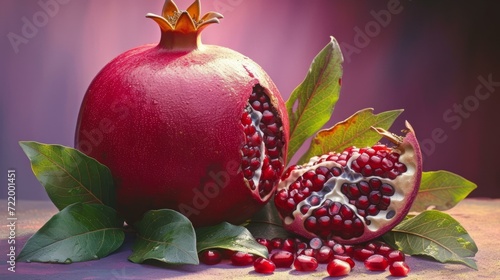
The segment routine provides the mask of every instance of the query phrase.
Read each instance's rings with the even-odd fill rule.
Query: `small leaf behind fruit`
[[[129,260],[135,263],[141,263],[147,260],[155,260],[170,264],[199,264],[196,248],[196,237],[194,229],[190,221],[183,215],[175,211],[169,209],[149,210],[135,226],[138,232],[137,238],[133,246],[133,253],[129,256]]]
[[[92,158],[75,149],[59,145],[42,144],[37,142],[21,141],[20,145],[23,150],[30,160],[33,172],[39,181],[45,188],[48,195],[57,208],[61,210],[67,206],[78,202],[104,204],[114,208],[115,204],[115,193],[113,180],[109,169]]]
[[[299,163],[307,163],[311,157],[331,152],[341,152],[345,149],[352,146],[361,147],[371,146],[377,143],[381,139],[380,135],[370,127],[381,127],[387,130],[404,110],[395,110],[374,114],[372,108],[367,108],[357,112],[345,120],[334,125],[333,127],[319,131],[312,141],[309,150],[300,158]]]
[[[341,86],[342,69],[343,57],[339,45],[335,39],[331,36],[331,41],[314,59],[304,80],[291,94],[286,103],[287,110],[290,120],[290,137],[287,157],[289,161],[302,145],[304,141],[318,131],[330,119],[334,106],[338,100]]]
[[[434,207],[434,209],[444,211],[452,208],[470,194],[477,186],[476,184],[456,174],[446,171],[434,171],[432,172],[423,172],[419,192],[414,202],[410,211],[420,212],[425,210],[430,207]]]
[[[215,226],[196,228],[197,244],[197,251],[200,252],[204,250],[213,248],[228,249],[234,251],[243,251],[267,258],[268,256],[268,252],[266,247],[258,243],[246,227],[233,225],[226,222],[220,224]]]
[[[28,240],[18,257],[19,261],[43,262],[66,263],[87,261],[102,258],[113,252],[121,246],[125,237],[123,230],[124,219],[120,218],[115,210],[107,206],[99,204],[88,204],[76,203],[65,208],[54,216]]]
[[[260,210],[260,211],[253,215],[249,222],[245,226],[252,234],[255,237],[266,238],[271,239],[276,237],[287,238],[293,236],[293,234],[284,229],[282,221],[272,199]]]
[[[440,262],[461,263],[477,270],[477,266],[474,260],[470,258],[475,256],[478,250],[475,243],[464,228],[454,219],[449,214],[434,210],[428,210],[421,213],[413,218],[405,220],[383,236],[384,240],[391,245],[409,255],[419,255],[431,257]]]

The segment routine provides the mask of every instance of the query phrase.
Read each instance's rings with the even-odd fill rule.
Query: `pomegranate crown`
[[[191,33],[199,34],[205,27],[212,23],[220,23],[219,19],[224,17],[220,13],[214,12],[208,12],[200,18],[201,10],[201,5],[199,0],[195,0],[186,10],[179,10],[177,6],[173,0],[166,0],[163,7],[161,16],[149,13],[145,16],[157,22],[163,33],[172,32],[178,32],[186,34]]]

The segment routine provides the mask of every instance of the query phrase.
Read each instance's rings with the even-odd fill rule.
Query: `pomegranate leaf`
[[[283,228],[283,223],[274,204],[274,200],[272,198],[259,212],[253,215],[251,219],[245,226],[255,237],[266,238],[271,239],[277,237],[286,238],[294,236],[289,232]]]
[[[166,209],[148,211],[143,217],[135,226],[137,233],[137,238],[133,246],[133,252],[128,259],[135,263],[142,263],[148,260],[154,260],[170,264],[199,264],[199,261],[196,249],[196,237],[194,229],[190,221],[183,215],[173,210]]]
[[[107,206],[99,204],[91,204],[75,203],[65,208],[55,215],[32,236],[27,242],[18,257],[19,261],[63,263],[79,262],[99,259],[105,257],[119,248],[123,243],[125,236],[123,229],[124,220],[120,218],[115,210]]]
[[[20,146],[30,160],[33,173],[44,187],[49,197],[58,209],[61,210],[67,206],[77,202],[88,203],[104,204],[111,207],[115,207],[115,193],[113,180],[109,169],[92,158],[87,156],[76,149],[59,145],[44,144],[36,142],[26,141],[21,141]]]
[[[197,245],[197,251],[200,252],[204,250],[213,248],[228,249],[234,251],[242,251],[267,258],[268,256],[268,252],[266,247],[258,243],[249,231],[244,226],[236,226],[225,222],[214,226],[198,228],[196,229]]]
[[[475,243],[464,228],[454,219],[449,214],[435,210],[426,210],[415,217],[405,220],[382,237],[387,243],[409,255],[419,255],[431,257],[440,262],[460,263],[477,270],[477,266],[474,260],[470,258],[475,256],[478,250]]]
[[[320,130],[313,139],[308,151],[302,157],[298,162],[303,163],[308,162],[311,157],[335,151],[340,152],[351,146],[363,147],[375,145],[381,138],[380,134],[373,130],[372,127],[381,127],[387,130],[404,110],[395,110],[384,112],[377,114],[373,114],[373,108],[367,108],[357,112],[345,120],[336,124],[331,128]]]
[[[315,57],[305,78],[301,84],[292,92],[286,103],[288,113],[290,121],[290,137],[287,157],[289,161],[300,147],[301,147],[305,140],[311,136],[327,123],[331,116],[334,106],[338,100],[341,86],[342,69],[343,57],[338,43],[332,36],[330,43]]]
[[[453,208],[458,203],[468,196],[477,186],[476,184],[456,174],[446,171],[434,171],[430,172],[423,172],[419,192],[412,206],[411,211],[420,212],[433,207],[434,209],[444,211]]]

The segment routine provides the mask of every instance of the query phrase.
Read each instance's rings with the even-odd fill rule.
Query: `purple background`
[[[405,118],[411,122],[424,146],[424,170],[447,170],[457,173],[479,185],[471,196],[500,197],[498,158],[498,113],[500,86],[491,87],[491,93],[484,87],[478,92],[485,96],[482,101],[475,97],[476,87],[481,84],[478,77],[500,82],[500,5],[494,1],[455,2],[446,0],[439,3],[415,1],[343,1],[321,0],[312,1],[268,0],[204,0],[201,11],[217,10],[226,16],[220,25],[211,26],[204,33],[202,42],[229,47],[251,57],[269,73],[286,99],[294,88],[302,81],[313,58],[328,42],[331,34],[341,43],[345,58],[342,94],[329,125],[345,119],[360,109],[373,106],[376,113],[404,107],[405,111],[393,127],[394,132],[402,129]],[[147,12],[160,13],[164,1],[110,0],[106,1],[88,0],[2,0],[0,4],[0,133],[1,137],[0,170],[4,183],[8,167],[17,169],[17,199],[49,199],[31,172],[28,160],[17,143],[21,139],[72,146],[75,126],[80,103],[91,80],[108,61],[130,48],[159,40],[159,29],[153,21],[144,17]],[[13,34],[24,37],[24,42],[16,46],[11,41]],[[177,0],[179,8],[185,8],[193,1]],[[453,112],[458,105],[466,105],[463,114]],[[432,141],[433,133],[439,130],[443,133],[440,139]],[[2,186],[1,197],[6,197],[6,183]],[[47,12],[40,3],[52,3]]]

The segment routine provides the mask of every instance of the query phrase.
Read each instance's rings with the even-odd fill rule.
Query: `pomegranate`
[[[147,210],[167,208],[177,210],[189,218],[195,227],[213,225],[225,221],[237,224],[243,222],[265,205],[273,195],[284,167],[288,141],[288,118],[284,102],[274,83],[259,65],[236,51],[219,46],[202,44],[200,34],[208,25],[219,22],[222,15],[213,11],[201,16],[199,0],[194,1],[186,10],[179,10],[174,1],[166,0],[161,15],[148,14],[161,28],[160,44],[143,45],[125,52],[108,63],[91,82],[82,103],[77,124],[75,142],[76,148],[107,166],[111,170],[117,189],[117,209],[130,224],[138,220]]]
[[[274,201],[286,229],[307,238],[319,237],[326,240],[331,239],[343,244],[355,244],[371,240],[380,236],[394,227],[406,216],[417,194],[422,174],[422,155],[414,131],[407,122],[407,133],[403,138],[380,128],[373,128],[380,134],[395,144],[394,148],[383,144],[377,144],[372,147],[362,148],[351,147],[339,153],[333,152],[312,158],[308,164],[289,167],[282,176]]]

